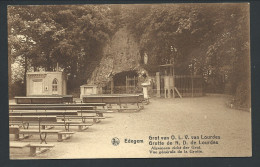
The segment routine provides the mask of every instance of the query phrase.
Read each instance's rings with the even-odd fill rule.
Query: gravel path
[[[55,147],[49,151],[32,159],[63,159],[86,158],[109,158],[160,157],[214,157],[251,156],[251,113],[244,111],[231,109],[226,107],[224,97],[207,96],[198,98],[168,99],[162,99],[154,98],[149,105],[145,105],[145,109],[138,112],[129,112],[104,114],[106,117],[110,117],[94,125],[84,132],[76,132],[70,140],[59,143],[55,141],[55,137],[49,136],[50,143],[54,143]],[[148,151],[153,147],[148,142],[156,142],[164,140],[149,140],[149,137],[171,137],[172,135],[184,137],[187,134],[189,139],[185,141],[191,142],[191,136],[199,136],[201,142],[201,136],[220,136],[220,139],[213,140],[218,142],[218,144],[202,144],[200,148],[202,152],[196,153],[176,153],[152,154]],[[22,155],[17,151],[13,151],[11,158],[15,159],[20,158],[29,158]],[[139,140],[143,140],[143,143],[125,143],[125,139]],[[111,139],[117,137],[121,143],[117,146],[112,145]],[[36,137],[23,142],[37,142],[38,138]],[[176,140],[165,140],[165,144],[168,141],[176,142]],[[182,144],[183,140],[177,140]],[[30,151],[24,149],[23,151]],[[161,147],[167,147],[165,145]]]

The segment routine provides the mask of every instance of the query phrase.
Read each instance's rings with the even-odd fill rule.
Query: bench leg
[[[149,98],[145,99],[144,98],[144,103],[147,105],[150,103]]]
[[[79,125],[78,127],[78,131],[82,131],[82,126]]]
[[[36,154],[36,147],[31,146],[30,149],[30,156],[35,156]]]
[[[103,113],[96,113],[96,116],[101,117],[103,117]]]
[[[97,123],[101,122],[101,120],[97,118],[93,118],[93,123]]]
[[[144,109],[144,105],[142,101],[141,104],[140,108],[141,110]]]
[[[19,133],[14,135],[14,140],[18,141],[19,139]]]
[[[36,151],[37,147],[35,146],[30,146],[30,156],[37,156],[35,155],[40,154],[49,150],[48,148],[41,149],[38,151]]]
[[[62,136],[62,134],[58,134],[58,140],[56,141],[61,142],[63,141]]]
[[[61,142],[63,141],[71,138],[71,135],[70,134],[66,135],[67,134],[58,134],[58,140],[56,141]],[[63,136],[63,135],[65,135],[64,139]]]
[[[128,108],[127,104],[126,104],[122,107],[124,108]]]
[[[47,127],[46,125],[41,125],[41,129],[53,129],[55,127],[53,126]]]
[[[78,127],[78,131],[83,131],[89,128],[87,127],[89,126],[85,126],[83,129],[83,125],[79,125]]]
[[[69,127],[70,125],[66,123],[64,124],[65,128],[65,131],[69,131]]]
[[[44,128],[46,129],[50,130],[48,129],[53,129],[54,127],[55,126],[52,126]]]
[[[46,140],[47,136],[47,133],[40,133],[40,137],[41,143],[45,142],[43,143],[47,144]],[[44,135],[43,136],[43,134],[44,134]]]
[[[112,105],[110,104],[108,104],[107,108],[110,109],[112,109]]]

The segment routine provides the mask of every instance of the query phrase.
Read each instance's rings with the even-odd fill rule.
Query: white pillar
[[[149,97],[148,90],[148,86],[151,84],[149,83],[143,83],[141,84],[143,88],[144,99],[148,99]]]
[[[143,90],[144,98],[147,99],[148,99],[149,95],[148,97],[148,87],[147,86],[143,86]]]

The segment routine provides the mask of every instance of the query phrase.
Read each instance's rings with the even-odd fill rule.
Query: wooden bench
[[[50,144],[33,144],[18,142],[10,142],[9,145],[10,148],[17,148],[22,149],[20,148],[30,147],[30,154],[28,155],[33,156],[34,156],[39,154],[45,152],[51,148],[52,148],[56,145]],[[37,147],[38,148],[42,150],[38,151],[37,152]],[[43,149],[40,148],[45,148]]]
[[[42,115],[48,116],[52,115],[57,116],[57,120],[62,120],[79,119],[84,123],[86,119],[93,119],[93,122],[96,123],[100,122],[101,119],[104,119],[104,117],[98,116],[88,116],[78,115],[78,112],[74,111],[58,112],[60,111],[48,111],[44,112],[11,112],[10,111],[9,116],[44,116]],[[87,126],[91,126],[93,124],[91,124],[82,124],[78,125],[78,130],[81,131],[87,129]],[[66,121],[64,124],[59,125],[61,126],[64,125],[66,130],[70,129],[69,128],[69,126],[77,126],[76,123],[70,123]],[[44,127],[48,125],[46,124],[41,127]],[[57,123],[56,122],[56,126],[59,126]],[[49,126],[55,126],[53,124]],[[83,128],[84,127],[86,128]]]
[[[47,106],[49,105],[41,105],[43,106],[39,105],[39,106],[34,104],[34,105],[19,106],[15,105],[9,105],[9,110],[13,111],[16,110],[37,110],[35,111],[40,110],[65,110],[63,111],[72,110],[92,110],[96,109],[96,106],[73,106],[67,105],[63,106],[55,105]]]
[[[50,115],[55,116],[62,115],[60,116],[73,115],[77,115],[79,114],[75,111],[64,111],[66,112],[60,111],[52,111],[36,112],[24,112],[18,111],[20,112],[13,111],[15,112],[9,112],[9,116],[27,116],[31,115],[36,116],[52,116]]]
[[[30,136],[25,136],[21,138],[20,139],[20,134],[31,134],[29,135],[36,134],[40,134],[40,135],[45,133],[47,135],[47,133],[50,134],[57,134],[58,136],[58,140],[56,141],[60,142],[64,140],[66,140],[70,138],[73,133],[74,135],[74,132],[67,132],[66,130],[66,132],[59,130],[41,130],[41,132],[38,131],[40,130],[37,130],[33,129],[35,130],[23,129],[19,129],[19,127],[9,127],[9,134],[14,134],[15,136],[14,140],[17,141],[22,140],[29,137]],[[41,140],[41,144],[44,141],[46,144],[46,138],[44,140],[41,136],[40,138]],[[45,138],[46,137],[48,136],[45,136]],[[65,139],[64,137],[65,135]]]
[[[60,116],[62,117],[56,117],[62,120],[63,121],[65,120],[67,122],[71,120],[76,120],[74,119],[79,120],[80,120],[84,123],[85,123],[87,119],[93,119],[93,123],[98,123],[102,120],[100,119],[105,119],[105,117],[101,116],[85,116],[81,115],[83,116],[70,116],[64,117]]]
[[[68,104],[73,103],[73,96],[71,95],[62,95],[62,99],[63,103],[70,103]]]
[[[76,111],[81,115],[85,113],[93,113],[97,115],[95,116],[102,117],[103,117],[103,114],[106,113],[113,113],[113,111],[103,110],[79,110],[81,111]]]
[[[116,104],[120,106],[119,112],[126,109],[122,109],[122,104],[137,104],[137,110],[143,109],[143,95],[139,94],[103,94],[99,94],[95,95],[87,95],[83,96],[83,102],[86,103],[105,103],[110,105],[112,104]]]
[[[17,127],[9,127],[9,134],[15,134],[15,140],[19,140],[20,139],[19,136],[21,134],[27,134],[31,135],[35,134],[39,134],[41,142],[42,143],[43,142],[48,143],[46,142],[47,136],[47,134],[57,134],[58,136],[58,141],[61,141],[70,138],[73,133],[74,135],[74,132],[67,132],[65,133],[60,130],[50,130],[42,129],[42,124],[44,125],[49,124],[53,124],[58,121],[57,120],[56,116],[43,116],[45,117],[37,116],[9,116],[9,124],[14,125],[21,124],[23,125],[24,129],[20,129]],[[28,129],[30,123],[33,123],[37,125],[38,127],[38,129]],[[65,139],[62,139],[63,135],[65,135]],[[27,126],[26,128],[23,124],[27,124]],[[68,136],[69,134],[69,138]]]
[[[105,107],[106,105],[106,103],[72,103],[68,104],[12,104],[8,106],[13,107],[18,107],[23,106],[21,107],[26,106],[98,106]]]
[[[94,124],[87,123],[83,123],[80,121],[81,122],[77,121],[72,121],[64,120],[66,121],[65,125],[63,121],[58,122],[51,124],[53,123],[43,123],[41,126],[42,129],[46,129],[46,126],[51,126],[51,128],[54,127],[58,126],[62,126],[65,127],[66,132],[70,132],[70,127],[75,126],[79,127],[78,128],[78,131],[83,131],[89,128],[89,126],[91,126]],[[48,129],[50,129],[49,127]]]
[[[50,97],[40,96],[39,97],[35,96],[21,97],[16,97],[18,96],[14,97],[16,104],[50,104],[63,103],[63,98],[59,96],[54,97]]]
[[[70,136],[75,133],[73,132],[64,132],[60,130],[48,130],[50,129],[46,130],[42,129],[40,131],[36,129],[37,130],[33,129],[20,129],[19,132],[19,134],[38,134],[40,135],[41,143],[44,142],[47,144],[46,140],[47,134],[57,134],[58,136],[58,140],[56,141],[60,142],[64,140],[66,140],[72,137]],[[65,137],[65,138],[63,137],[64,135]]]
[[[71,95],[32,95],[28,96],[25,96],[27,97],[21,96],[20,97],[18,96],[14,97],[16,103],[19,104],[49,104],[66,103],[73,103],[73,96]]]
[[[70,117],[76,116],[77,117],[78,115],[79,119],[83,120],[83,118],[79,116],[77,112],[59,112],[48,111],[44,112],[10,112],[9,115],[12,119],[12,116],[20,116],[19,119],[19,121],[11,120],[9,124],[14,125],[19,125],[23,127],[24,129],[28,129],[30,125],[31,126],[38,126],[38,122],[37,121],[33,121],[34,117],[41,117],[56,116],[56,119],[54,120],[49,119],[48,121],[42,122],[41,123],[41,128],[45,130],[46,126],[53,126],[51,127],[58,126],[64,126],[64,127],[66,131],[70,131],[70,127],[73,126],[78,126],[78,130],[81,131],[88,129],[88,127],[94,125],[88,123],[88,124],[84,122],[74,121],[75,122],[68,121]],[[30,121],[26,121],[24,116],[30,116]],[[93,122],[95,122],[97,118],[93,117],[86,118],[88,119],[93,119]],[[63,121],[58,121],[58,120],[62,120]]]
[[[22,140],[29,137],[30,136],[26,136],[22,138],[20,138],[20,134],[31,134],[29,135],[34,134],[40,134],[41,143],[44,142],[46,143],[47,134],[54,134],[58,134],[58,138],[58,139],[60,138],[62,134],[59,134],[58,133],[62,131],[60,130],[43,130],[45,131],[40,130],[40,131],[36,129],[36,130],[21,129],[18,127],[11,127],[13,126],[9,127],[9,134],[14,134],[15,136],[14,140],[16,140],[14,141]],[[43,136],[44,133],[44,138]]]

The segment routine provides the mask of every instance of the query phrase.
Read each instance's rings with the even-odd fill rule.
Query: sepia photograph
[[[9,142],[9,156],[10,160],[23,159],[89,159],[112,158],[161,158],[214,157],[252,157],[252,151],[250,36],[250,3],[162,3],[158,4],[103,4],[47,5],[7,5],[8,57]]]

